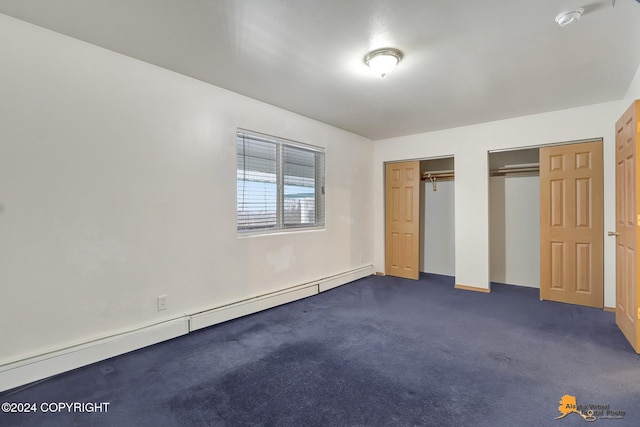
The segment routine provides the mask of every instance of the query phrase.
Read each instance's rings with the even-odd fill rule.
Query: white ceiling
[[[640,4],[635,0],[607,0],[197,0],[0,0],[0,12],[298,113],[374,139],[417,133],[621,99],[624,95],[640,63]],[[384,47],[398,47],[406,56],[395,70],[383,79],[372,74],[362,60],[368,51]],[[578,23],[561,29],[553,20],[560,11],[583,6],[585,13]]]

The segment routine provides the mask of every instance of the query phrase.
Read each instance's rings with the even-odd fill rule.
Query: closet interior
[[[528,149],[490,152],[488,156],[489,166],[489,196],[490,236],[489,240],[490,252],[490,278],[491,282],[540,288],[540,191],[539,168],[539,148]]]
[[[443,158],[424,160],[420,161],[421,181],[421,200],[420,213],[421,217],[420,226],[420,272],[455,276],[455,215],[454,192],[454,157]]]

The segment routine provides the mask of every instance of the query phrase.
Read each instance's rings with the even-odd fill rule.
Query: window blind
[[[264,231],[324,226],[324,149],[304,144],[242,130],[237,131],[237,202],[238,232]]]

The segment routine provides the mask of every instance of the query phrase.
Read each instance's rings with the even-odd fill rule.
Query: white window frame
[[[287,232],[314,230],[320,230],[325,228],[325,152],[324,148],[244,129],[238,128],[236,134],[236,198],[236,225],[238,236],[242,237]],[[243,207],[248,203],[241,193],[241,189],[245,189],[246,182],[251,181],[246,179],[247,173],[257,173],[246,163],[245,150],[253,142],[257,144],[275,145],[275,183],[276,187],[275,196],[275,224],[249,226],[247,222],[242,220],[240,212],[247,212]],[[286,223],[285,218],[287,213],[285,209],[285,178],[295,179],[296,175],[286,175],[284,153],[288,149],[292,152],[297,151],[307,154],[313,154],[314,162],[314,186],[313,221],[301,223]],[[264,158],[265,162],[271,162],[274,160]],[[286,163],[291,167],[295,167],[294,163]],[[301,205],[303,199],[298,200]]]

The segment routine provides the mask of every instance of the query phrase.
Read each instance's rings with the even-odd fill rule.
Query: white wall
[[[432,183],[427,181],[422,187],[424,208],[423,213],[423,230],[422,271],[426,272],[451,276],[455,275],[455,249],[454,245],[455,239],[454,216],[455,211],[454,202],[454,181],[437,181],[437,191],[433,191]]]
[[[540,288],[540,183],[539,176],[496,176],[490,178],[490,236],[489,240],[490,250],[490,280],[494,282]]]
[[[632,101],[637,100],[635,99],[640,99],[640,65],[636,72],[633,80],[629,87],[629,88],[625,97],[626,102],[630,105]]]
[[[377,271],[384,271],[384,209],[383,162],[432,157],[455,156],[455,276],[458,284],[487,289],[489,285],[489,188],[487,152],[491,150],[514,148],[585,139],[604,138],[605,186],[605,230],[612,230],[614,226],[615,203],[614,148],[614,124],[627,107],[625,100],[606,103],[547,113],[377,141],[374,143],[373,178],[372,183],[374,194],[374,264]],[[605,239],[605,307],[615,307],[615,242],[611,239]]]
[[[0,276],[1,365],[58,348],[125,331],[343,272],[372,262],[372,143],[367,139],[175,73],[0,15]],[[326,147],[326,230],[238,239],[236,234],[235,131],[239,127]],[[156,296],[168,294],[168,310],[157,312]]]

